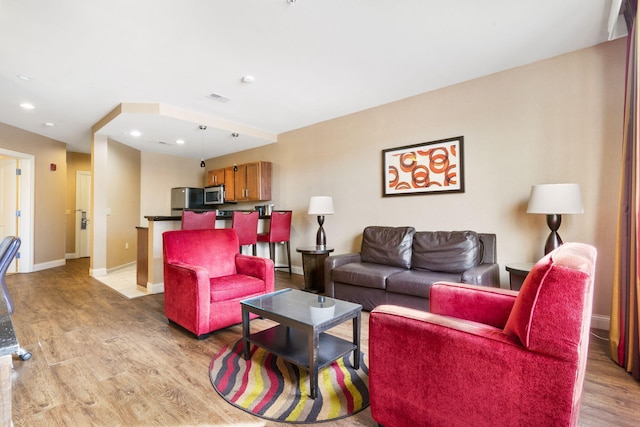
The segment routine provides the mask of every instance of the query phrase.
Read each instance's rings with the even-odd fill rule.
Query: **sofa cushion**
[[[432,284],[439,281],[456,282],[461,282],[461,274],[429,271],[411,270],[406,270],[392,275],[387,278],[387,292],[397,293],[416,296],[423,298],[429,298],[430,289]]]
[[[414,269],[435,271],[451,273],[461,273],[479,264],[482,258],[482,243],[477,233],[472,231],[440,231],[432,232],[416,232],[413,241],[413,251],[411,265]]]
[[[364,229],[361,250],[361,258],[363,262],[400,267],[407,269],[411,268],[412,246],[415,228],[411,227],[399,227],[369,226]]]
[[[335,268],[331,272],[333,281],[346,284],[370,288],[385,289],[387,278],[395,273],[407,271],[400,267],[395,267],[386,265],[360,262],[346,264]]]

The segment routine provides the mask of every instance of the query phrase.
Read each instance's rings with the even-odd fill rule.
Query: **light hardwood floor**
[[[285,426],[252,416],[227,404],[213,389],[207,374],[212,356],[223,346],[241,338],[241,326],[234,326],[213,334],[201,342],[182,329],[168,324],[163,312],[163,296],[159,294],[129,300],[107,286],[88,276],[88,259],[68,260],[66,266],[28,274],[11,275],[6,279],[16,307],[13,320],[20,344],[33,353],[33,358],[25,362],[14,358],[13,391],[13,419],[16,426]],[[580,424],[586,426],[637,426],[640,419],[640,385],[610,360],[607,354],[607,342],[592,335]],[[367,408],[357,415],[322,426],[376,426]],[[303,277],[276,272],[277,288],[302,286]],[[368,352],[368,313],[364,313],[362,320],[363,351]],[[350,339],[350,323],[334,329],[334,333]],[[253,331],[272,325],[268,320],[252,320]],[[598,335],[607,337],[605,331],[595,331]]]

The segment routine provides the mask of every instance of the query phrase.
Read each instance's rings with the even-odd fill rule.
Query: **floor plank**
[[[207,373],[212,356],[225,345],[241,338],[241,327],[237,325],[215,333],[205,340],[198,341],[189,333],[168,323],[164,315],[162,294],[146,296],[130,300],[88,275],[88,259],[67,260],[67,265],[35,273],[10,275],[7,280],[16,308],[13,319],[20,344],[33,353],[33,358],[26,362],[14,358],[13,391],[13,418],[15,426],[195,426],[286,426],[255,417],[229,405],[213,390]],[[633,426],[640,420],[640,384],[611,361],[607,354],[608,342],[596,336],[607,336],[605,331],[596,331],[591,341],[580,423],[584,426]],[[376,426],[367,409],[347,419],[326,423],[322,426]],[[303,288],[303,277],[277,271],[276,288]],[[362,313],[362,350],[368,353],[368,313]],[[335,328],[335,334],[349,338],[352,326],[348,323]],[[252,330],[269,327],[273,322],[256,318],[252,323]]]

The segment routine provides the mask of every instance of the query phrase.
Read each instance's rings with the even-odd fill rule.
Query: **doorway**
[[[75,233],[76,237],[75,242],[76,248],[76,252],[80,258],[89,257],[91,253],[91,245],[90,241],[91,231],[91,172],[85,171],[76,171],[76,210]]]
[[[17,236],[17,225],[18,219],[16,215],[17,209],[17,177],[16,172],[19,166],[17,159],[8,157],[0,157],[0,240],[7,236]],[[14,257],[7,270],[8,273],[15,273],[17,270],[17,261]]]
[[[34,171],[35,156],[0,148],[0,189],[1,193],[0,198],[0,223],[0,230],[2,238],[8,235],[17,235],[21,240],[21,245],[13,269],[8,271],[24,273],[33,272],[33,246],[34,224],[34,186],[35,182]]]

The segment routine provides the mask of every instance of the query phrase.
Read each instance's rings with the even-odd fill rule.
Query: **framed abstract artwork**
[[[464,193],[463,147],[464,137],[460,136],[452,138],[382,150],[383,178],[383,197],[451,192]]]

